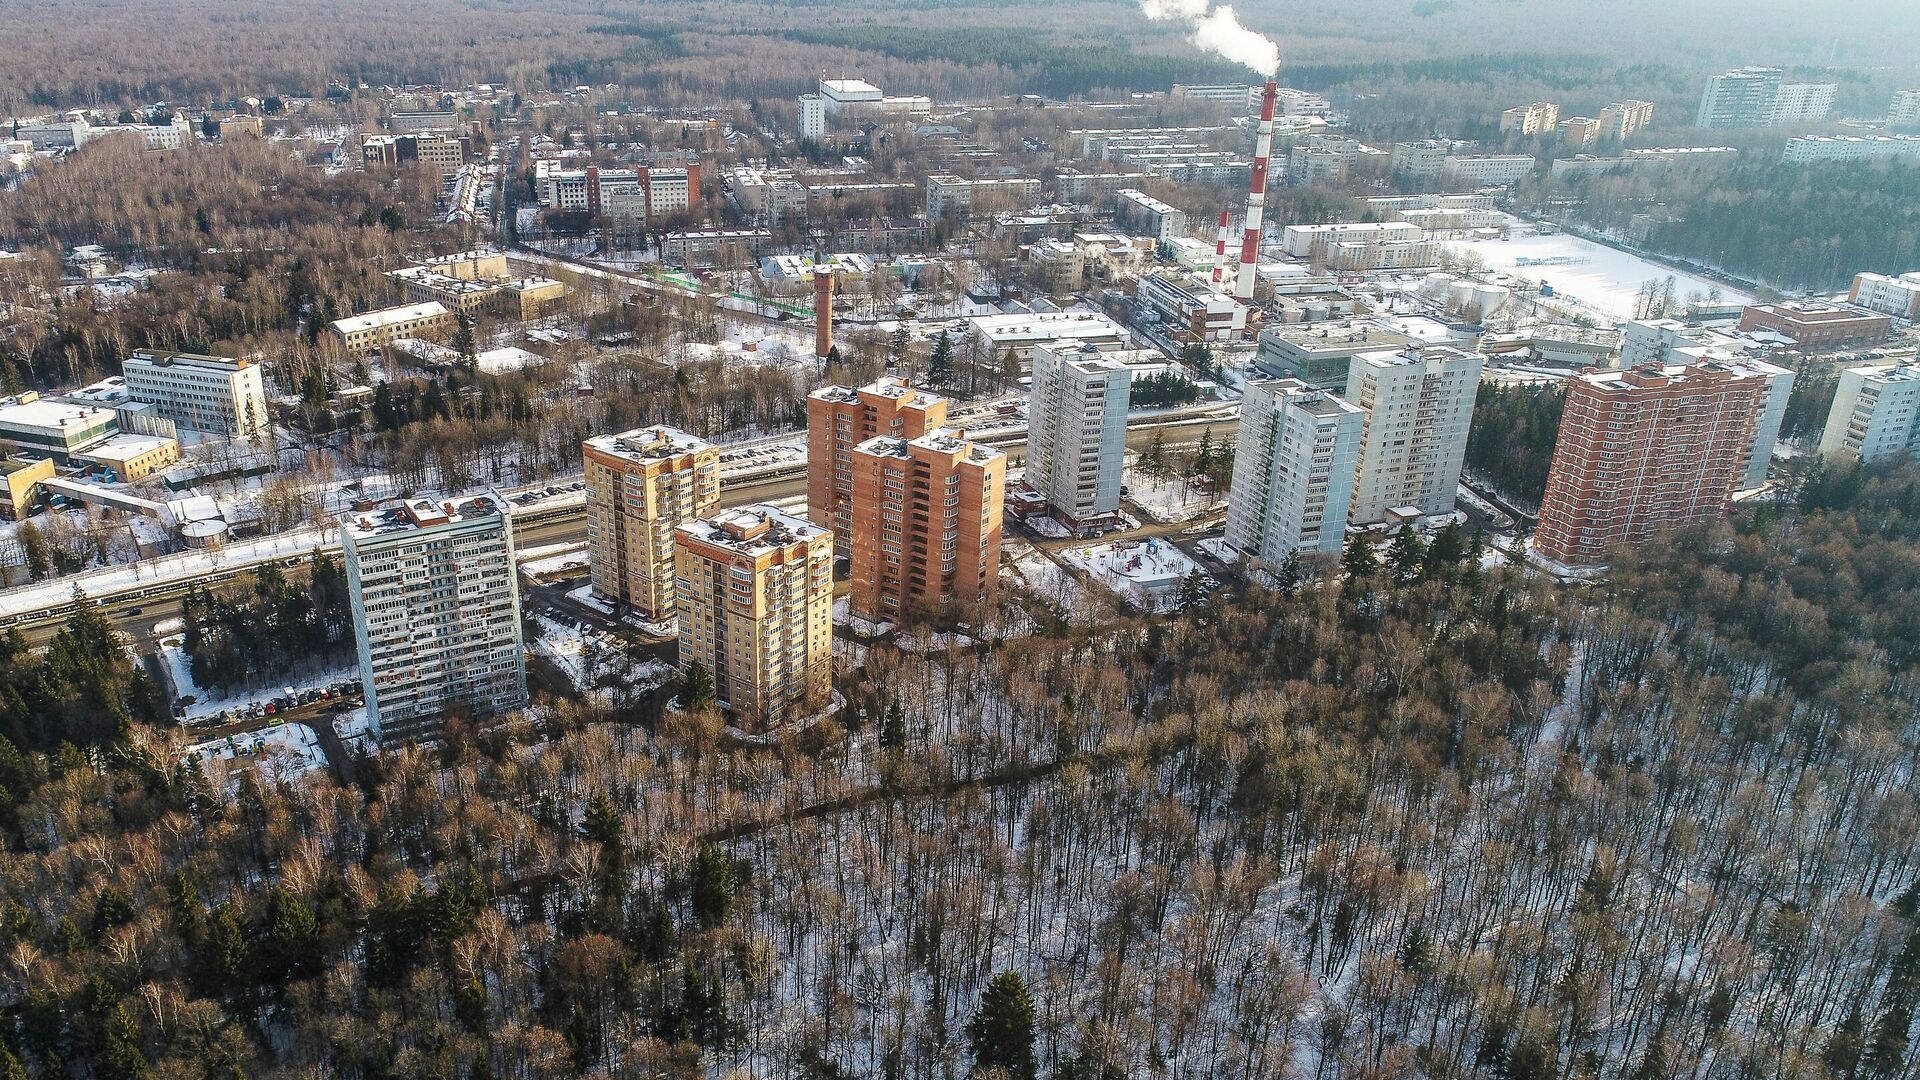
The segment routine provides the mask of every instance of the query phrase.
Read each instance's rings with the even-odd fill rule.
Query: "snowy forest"
[[[1911,1027],[1920,997],[1920,832],[1913,793],[1920,470],[1904,464],[1813,475],[1797,493],[1619,559],[1607,583],[1570,589],[1476,563],[1221,593],[1171,617],[1090,616],[1018,636],[911,651],[881,644],[844,666],[842,719],[750,742],[703,709],[643,721],[579,701],[545,700],[526,730],[451,728],[441,744],[359,759],[349,781],[210,776],[177,760],[100,621],[85,610],[42,662],[13,647],[4,671],[8,701],[31,700],[69,670],[118,721],[57,732],[18,722],[0,752],[7,849],[0,862],[4,1076],[683,1077],[1203,1077],[1673,1080],[1912,1077]]]

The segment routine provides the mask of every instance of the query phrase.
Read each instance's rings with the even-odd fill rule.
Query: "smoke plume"
[[[1212,6],[1211,0],[1141,0],[1141,12],[1151,20],[1185,22],[1191,29],[1190,41],[1197,47],[1248,67],[1270,78],[1277,72],[1280,61],[1279,48],[1272,40],[1244,26],[1231,5]]]

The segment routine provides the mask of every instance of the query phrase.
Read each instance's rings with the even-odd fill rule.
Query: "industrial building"
[[[1910,321],[1920,320],[1920,270],[1893,277],[1870,272],[1857,274],[1852,284],[1848,298],[1850,303],[1871,311]]]
[[[455,320],[451,312],[439,302],[426,302],[381,309],[333,321],[329,326],[335,339],[343,348],[356,353],[376,349],[403,338],[441,338],[453,332]]]
[[[1876,345],[1886,341],[1892,332],[1891,318],[1883,314],[1863,312],[1851,308],[1815,302],[1751,305],[1743,310],[1738,326],[1740,330],[1749,332],[1767,330],[1789,337],[1804,351],[1829,350]]]
[[[43,399],[36,392],[28,391],[0,402],[0,443],[36,455],[49,455],[61,462],[67,462],[79,453],[104,441],[119,429],[115,410],[90,405]]]
[[[475,717],[494,716],[525,707],[527,694],[520,607],[510,524],[504,499],[491,493],[442,500],[419,498],[395,501],[348,514],[340,528],[368,720],[376,737],[384,740],[435,726],[448,712],[457,710]]]
[[[830,531],[765,505],[732,510],[679,527],[674,533],[680,669],[684,674],[698,664],[710,674],[718,703],[742,726],[763,728],[810,715],[828,706],[832,688],[833,535]]]
[[[1327,322],[1271,325],[1260,332],[1255,364],[1259,372],[1275,380],[1295,380],[1317,389],[1344,390],[1354,355],[1396,350],[1412,342],[1414,338],[1365,319],[1350,319]]]
[[[410,301],[417,303],[437,302],[450,310],[471,313],[485,309],[512,319],[534,319],[564,299],[568,290],[564,283],[541,276],[515,276],[505,252],[475,250],[433,259],[421,264],[389,271],[387,276],[398,284]]]
[[[719,447],[671,427],[658,426],[588,439],[583,446],[587,507],[587,542],[593,591],[602,599],[627,608],[644,619],[658,622],[672,618],[675,612],[674,531],[682,525],[712,514],[718,507],[720,492]]]

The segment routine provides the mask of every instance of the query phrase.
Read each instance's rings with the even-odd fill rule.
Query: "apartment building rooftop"
[[[904,380],[892,377],[884,377],[872,383],[859,388],[833,385],[812,392],[810,397],[817,400],[850,404],[859,402],[861,394],[874,395],[897,399],[909,399],[916,398],[931,399],[939,396],[914,389]]]
[[[983,464],[1005,456],[1002,451],[972,442],[961,429],[938,429],[910,440],[892,436],[876,436],[856,445],[855,451],[866,455],[891,457],[904,460],[910,457],[910,447],[920,447],[944,454],[964,453],[964,460]]]
[[[714,444],[675,428],[664,426],[653,426],[616,434],[593,437],[585,440],[588,447],[601,453],[638,462],[655,461],[703,451],[713,448]]]
[[[767,506],[753,506],[728,510],[714,517],[680,526],[678,531],[691,538],[750,557],[771,552],[799,542],[809,541],[828,534],[828,530],[799,517],[784,513]]]
[[[482,518],[504,516],[506,503],[504,499],[492,493],[478,493],[443,499],[420,497],[390,500],[366,510],[357,510],[348,515],[343,524],[344,531],[355,539],[364,539],[453,524]]]

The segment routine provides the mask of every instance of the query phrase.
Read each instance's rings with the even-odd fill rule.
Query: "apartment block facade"
[[[349,515],[341,524],[341,536],[368,718],[376,737],[383,739],[428,729],[455,708],[483,718],[524,707],[527,697],[520,605],[510,523],[503,498],[486,493],[445,500],[422,498],[398,501]]]
[[[586,440],[583,447],[587,501],[587,534],[593,592],[651,621],[663,621],[675,615],[675,529],[716,512],[720,496],[720,448],[672,427],[658,426]]]
[[[1045,497],[1054,516],[1071,527],[1084,528],[1109,521],[1119,510],[1132,370],[1120,360],[1084,345],[1061,343],[1035,346],[1032,357],[1026,484]]]
[[[1505,110],[1501,115],[1500,126],[1501,133],[1532,136],[1551,133],[1558,121],[1559,105],[1549,102],[1536,102],[1531,104]]]
[[[763,505],[729,510],[717,516],[680,526],[675,532],[680,664],[683,672],[697,662],[711,674],[719,703],[745,726],[764,727],[817,712],[831,700],[834,537],[827,529]]]
[[[1659,533],[1724,515],[1749,457],[1753,428],[1766,394],[1766,379],[1724,364],[1710,363],[1690,366],[1649,365],[1624,371],[1584,372],[1569,378],[1565,407],[1533,544],[1539,555],[1570,567],[1602,566],[1609,548],[1643,542]]]
[[[1349,521],[1357,525],[1386,522],[1392,509],[1416,508],[1421,515],[1447,514],[1453,510],[1483,364],[1481,355],[1443,346],[1409,346],[1401,351],[1366,353],[1352,358],[1344,397],[1366,412]]]
[[[889,621],[915,609],[930,609],[990,596],[996,584],[1004,508],[1006,457],[1000,451],[971,443],[958,433],[943,429],[909,440],[883,436],[862,442],[852,451],[854,482],[851,513],[855,524],[850,547],[852,613],[873,622]]]
[[[854,475],[852,452],[857,445],[879,436],[911,440],[944,426],[949,403],[945,397],[914,389],[903,379],[884,378],[862,388],[828,386],[812,393],[808,400],[808,518],[830,530],[841,552],[851,549],[854,521],[850,514]]]
[[[123,362],[123,374],[130,399],[153,405],[160,416],[190,430],[235,436],[248,436],[263,430],[271,424],[262,368],[248,361],[184,353],[136,352]]]
[[[1246,558],[1257,558],[1274,567],[1294,551],[1335,555],[1341,550],[1352,497],[1365,413],[1357,405],[1296,379],[1248,381],[1244,393],[1225,536],[1226,542]]]
[[[1901,451],[1912,453],[1920,442],[1920,424],[1920,366],[1903,365],[1855,367],[1841,372],[1819,447],[1823,457],[1857,459],[1868,463]]]

